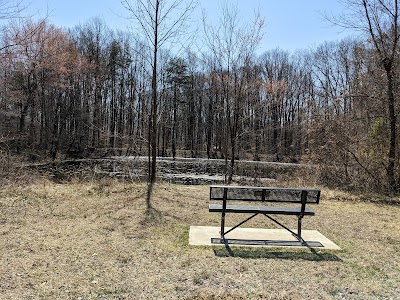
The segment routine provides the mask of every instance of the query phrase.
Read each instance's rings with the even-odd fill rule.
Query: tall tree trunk
[[[232,133],[234,134],[231,134],[231,154],[229,170],[228,181],[229,185],[232,181],[233,179],[233,176],[235,172],[234,167],[235,169],[235,162],[236,144],[236,133]]]
[[[212,146],[212,142],[214,130],[213,122],[214,118],[214,114],[213,105],[214,105],[213,100],[213,96],[211,93],[209,97],[208,109],[207,124],[206,123],[207,129],[207,155],[208,159],[214,158],[214,156]],[[217,95],[216,98],[218,97]]]
[[[387,167],[386,172],[387,170],[388,183],[390,192],[396,192],[396,184],[394,168],[395,168],[396,146],[396,124],[395,103],[394,90],[393,84],[392,63],[390,62],[385,64],[385,68],[387,77],[387,90],[388,96],[389,130],[389,147]]]
[[[155,9],[155,15],[154,38],[153,60],[152,85],[152,98],[151,117],[150,115],[151,120],[151,124],[150,128],[151,132],[151,142],[150,140],[151,148],[151,167],[149,179],[150,183],[156,182],[156,171],[157,149],[157,63],[158,41],[158,27],[159,19],[158,21],[159,13],[159,0],[156,0]]]
[[[176,135],[177,127],[177,90],[175,82],[174,85],[174,90],[173,115],[173,119],[172,138],[172,155],[175,160],[176,154],[176,143],[177,133]]]

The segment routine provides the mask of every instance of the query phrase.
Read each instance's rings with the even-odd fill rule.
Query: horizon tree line
[[[188,49],[177,55],[165,48],[150,49],[140,33],[111,30],[101,19],[95,18],[86,23],[67,30],[60,29],[44,20],[36,21],[29,19],[9,23],[1,32],[2,50],[0,54],[0,122],[1,146],[18,153],[30,153],[31,157],[48,158],[118,155],[185,156],[193,157],[222,158],[226,160],[226,180],[231,181],[235,172],[235,160],[244,159],[315,163],[321,166],[321,181],[329,185],[395,192],[399,192],[400,174],[397,128],[398,124],[399,64],[397,1],[386,1],[397,6],[385,6],[392,14],[380,28],[377,24],[365,27],[373,40],[351,39],[323,43],[312,50],[302,50],[292,53],[276,48],[257,55],[255,50],[262,36],[263,20],[257,15],[249,27],[239,28],[236,11],[227,7],[223,12],[222,24],[205,27],[207,34],[204,51],[198,52]],[[380,2],[360,0],[358,8],[370,13],[364,16],[380,21],[374,14]],[[157,65],[148,63],[153,57],[157,57]]]

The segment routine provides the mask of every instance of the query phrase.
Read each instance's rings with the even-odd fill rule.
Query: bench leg
[[[222,212],[221,217],[221,228],[220,232],[221,238],[224,238],[225,232],[224,228],[225,226],[225,212]]]
[[[305,242],[301,236],[302,222],[302,220],[303,216],[299,216],[298,219],[298,231],[297,236],[298,234],[298,238],[304,245],[305,243]]]

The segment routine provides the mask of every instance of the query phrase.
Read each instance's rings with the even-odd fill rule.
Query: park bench
[[[209,212],[221,213],[221,223],[220,238],[211,238],[212,244],[225,244],[229,243],[246,244],[261,244],[265,245],[272,241],[237,240],[233,239],[225,238],[225,235],[247,222],[258,215],[263,215],[283,228],[289,231],[296,239],[294,242],[288,241],[280,241],[282,245],[310,245],[310,241],[306,243],[301,236],[302,222],[303,216],[312,216],[316,213],[307,206],[309,204],[318,204],[320,197],[320,190],[314,189],[290,188],[263,187],[241,186],[210,186],[210,197]],[[231,213],[240,214],[251,214],[250,216],[228,230],[225,229],[226,215]],[[297,233],[290,229],[275,218],[280,215],[287,215],[297,217]]]

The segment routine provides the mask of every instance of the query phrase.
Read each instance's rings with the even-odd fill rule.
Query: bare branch
[[[0,0],[0,19],[13,19],[19,17],[22,11],[27,7],[23,5],[23,0]]]

